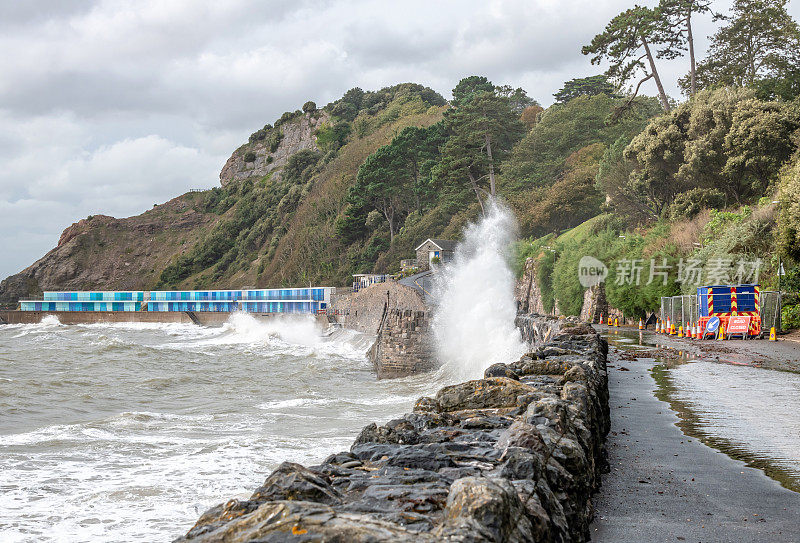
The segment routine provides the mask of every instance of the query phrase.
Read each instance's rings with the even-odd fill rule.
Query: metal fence
[[[683,295],[671,297],[661,297],[661,304],[660,319],[668,319],[677,326],[682,323],[699,321],[699,307],[696,295]],[[762,331],[769,331],[772,326],[780,331],[780,320],[781,294],[776,291],[761,291],[759,300],[761,315]]]
[[[699,310],[696,295],[683,295],[671,297],[661,297],[661,307],[660,318],[667,319],[676,324],[688,322],[696,322],[699,318]]]

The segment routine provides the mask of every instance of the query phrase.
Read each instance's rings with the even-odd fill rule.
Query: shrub
[[[253,162],[254,162],[256,158],[256,154],[252,151],[249,151],[245,153],[244,157],[244,161],[248,163]]]
[[[302,111],[305,113],[309,113],[313,112],[317,110],[317,106],[315,102],[311,101],[307,101],[302,107]]]
[[[720,190],[712,189],[695,188],[688,191],[678,194],[675,198],[669,209],[669,216],[673,219],[689,219],[693,218],[703,209],[715,209],[724,206],[725,202],[725,196]]]

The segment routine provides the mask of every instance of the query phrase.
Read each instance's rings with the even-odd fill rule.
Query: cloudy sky
[[[119,217],[135,215],[191,188],[209,188],[218,184],[218,173],[228,156],[251,132],[310,99],[322,106],[356,85],[367,90],[409,80],[427,85],[448,97],[457,80],[471,74],[487,75],[493,82],[522,86],[545,106],[566,79],[599,73],[579,51],[613,16],[633,4],[626,0],[390,1],[329,0],[313,2],[300,0],[0,0],[0,177],[0,278],[19,271],[54,247],[63,228],[88,215],[101,213]],[[667,90],[677,97],[675,80],[685,72],[685,60],[662,65]],[[695,32],[702,52],[713,29],[710,16],[697,21]],[[725,10],[729,4],[718,1],[716,9]],[[790,7],[797,19],[798,5]]]

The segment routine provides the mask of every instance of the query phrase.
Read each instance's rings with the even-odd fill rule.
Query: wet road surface
[[[679,420],[668,404],[655,397],[656,384],[649,370],[657,363],[652,360],[620,360],[612,348],[609,361],[609,380],[612,429],[607,442],[611,472],[603,477],[603,486],[595,498],[596,518],[591,528],[593,540],[600,542],[657,542],[661,541],[728,542],[795,542],[800,540],[800,494],[787,490],[762,472],[709,447],[694,438],[685,436],[676,425]]]

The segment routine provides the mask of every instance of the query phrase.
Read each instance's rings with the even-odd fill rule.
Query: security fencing
[[[677,326],[687,322],[698,322],[700,317],[697,295],[683,295],[671,297],[661,297],[660,319],[668,319]],[[759,298],[762,331],[768,332],[772,326],[780,331],[781,293],[776,291],[761,291]]]

